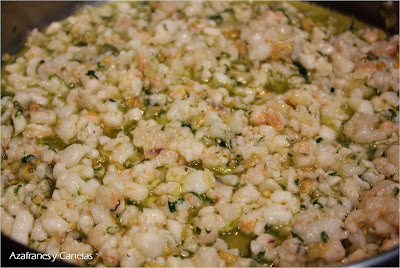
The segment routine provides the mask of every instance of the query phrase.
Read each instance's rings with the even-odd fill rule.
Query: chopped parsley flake
[[[184,201],[184,198],[180,198],[175,201],[168,201],[168,206],[171,213],[177,212],[176,211],[176,205],[178,202],[181,203]]]
[[[317,200],[316,199],[313,203],[313,205],[319,205],[317,206],[321,209],[324,208],[324,205],[322,204]]]
[[[119,227],[117,226],[109,226],[106,230],[108,234],[115,234],[119,229]]]
[[[98,80],[98,78],[95,74],[95,71],[93,70],[89,70],[86,74],[86,75],[94,78]]]
[[[320,237],[321,237],[321,241],[324,243],[328,243],[327,242],[329,239],[329,237],[326,231],[322,231],[324,232],[321,232]]]
[[[397,116],[397,112],[395,110],[391,109],[387,110],[390,112],[390,116],[387,118],[391,121],[395,121],[394,120]]]
[[[294,61],[293,60],[293,64],[298,68],[299,72],[304,78],[308,83],[309,78],[308,71],[300,62]]]
[[[298,239],[302,242],[304,242],[304,241],[301,236],[296,233],[295,234],[292,230],[291,233],[293,237]]]
[[[187,123],[183,123],[182,122],[181,127],[187,127],[191,130],[193,130],[191,124]]]
[[[19,191],[22,186],[23,185],[18,185],[14,190],[14,195],[17,196]]]
[[[199,235],[201,233],[201,229],[198,227],[197,226],[194,230],[195,234]]]

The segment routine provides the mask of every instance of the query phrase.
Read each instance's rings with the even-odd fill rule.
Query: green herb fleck
[[[323,138],[319,137],[316,141],[316,143],[321,143],[319,142],[323,141]]]
[[[95,71],[94,70],[90,70],[85,74],[88,76],[96,78],[98,81],[98,77],[95,75]]]
[[[223,147],[227,147],[226,143],[225,142],[225,141],[220,138],[216,137],[218,138],[215,138],[215,145],[218,146]]]
[[[227,74],[229,72],[230,68],[227,64],[224,64],[225,68],[225,74]]]
[[[100,70],[105,70],[105,65],[101,64],[101,62],[97,62],[97,68]]]
[[[331,172],[333,173],[330,173],[327,175],[332,176],[337,176],[339,175],[335,172]]]
[[[21,162],[26,164],[27,163],[31,164],[35,164],[36,157],[33,155],[29,155],[27,156],[26,156],[22,158],[21,157]]]
[[[265,256],[265,251],[261,251],[263,252],[259,252],[257,255],[257,257],[256,261],[261,264],[263,264],[268,263],[268,259]]]
[[[175,201],[172,201],[172,202],[168,200],[168,205],[169,209],[171,212],[172,213],[176,212],[176,205],[178,202],[181,203],[184,201],[184,198],[180,198]]]
[[[17,196],[20,188],[22,187],[22,185],[18,185],[14,190],[14,195]]]
[[[202,200],[202,197],[198,194],[194,192],[191,192],[191,194],[195,195],[198,199]]]
[[[47,207],[42,205],[41,208],[46,210],[47,208]]]
[[[228,8],[224,9],[224,13],[225,12],[235,13],[233,8]]]
[[[300,180],[298,177],[295,181],[296,186],[299,186],[300,182]]]
[[[379,93],[379,91],[377,87],[374,87],[374,86],[367,83],[364,83],[364,86],[371,89],[375,92]]]
[[[321,235],[321,240],[323,243],[327,243],[327,242],[329,238],[329,237],[326,231],[322,231],[324,232],[321,232],[320,237]]]
[[[300,208],[303,210],[306,210],[307,207],[303,204],[300,204]]]
[[[218,22],[216,23],[218,23],[222,22],[223,18],[220,14],[215,14],[217,15],[213,15],[208,17],[210,20],[214,20]]]
[[[208,196],[204,195],[204,198],[203,199],[207,202],[211,204],[215,204],[215,201],[209,198]]]
[[[201,229],[198,227],[196,227],[194,231],[195,231],[195,234],[199,235],[201,233]]]
[[[243,84],[243,83],[239,81],[235,81],[234,85],[235,87],[240,86],[244,85]]]
[[[230,57],[231,59],[231,55],[229,53],[225,52],[221,52],[221,55],[224,56],[229,59]]]
[[[296,233],[295,234],[292,230],[291,233],[293,237],[298,239],[302,242],[304,242],[304,241],[301,236]]]
[[[100,17],[103,21],[107,21],[108,22],[112,20],[113,16],[100,16]]]
[[[187,127],[191,130],[193,130],[191,124],[187,123],[181,123],[181,127]]]
[[[374,157],[374,155],[376,151],[376,150],[377,149],[373,148],[370,153],[370,155],[368,159],[370,161],[372,161]]]
[[[145,158],[138,163],[140,163],[147,162],[145,161],[150,161],[150,159],[149,158]]]
[[[273,226],[269,224],[266,224],[264,228],[264,229],[266,233],[271,235],[275,237],[276,238],[278,238],[280,235],[279,231],[273,228]]]
[[[391,121],[394,121],[395,117],[396,119],[397,113],[395,110],[391,109],[387,110],[389,111],[391,115],[387,118]]]
[[[371,56],[367,56],[362,59],[365,59],[369,61],[372,61],[377,59]]]
[[[309,78],[308,72],[306,68],[299,62],[295,61],[293,61],[293,63],[298,69],[300,74],[304,77],[307,82],[308,82]]]
[[[97,172],[101,171],[103,169],[101,165],[100,167],[95,168],[94,170]]]
[[[115,234],[118,230],[119,229],[118,226],[109,226],[106,230],[108,234]]]
[[[324,205],[322,204],[317,200],[316,199],[313,203],[313,205],[318,205],[320,209],[324,208]]]
[[[17,107],[18,111],[22,113],[23,109],[18,101],[14,101],[13,104],[14,107]]]
[[[114,46],[110,44],[106,43],[103,46],[103,51],[105,52],[110,51],[113,55],[117,55],[119,53],[118,49]]]
[[[61,80],[60,76],[56,74],[51,74],[50,76],[49,74],[48,80],[50,80],[54,77],[60,80]]]

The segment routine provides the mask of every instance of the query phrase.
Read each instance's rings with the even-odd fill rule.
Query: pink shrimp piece
[[[274,127],[276,131],[281,131],[284,127],[284,123],[283,119],[279,113],[274,111],[272,108],[267,108],[265,118],[266,122]]]
[[[379,42],[373,47],[372,52],[374,55],[379,57],[382,56],[390,57],[390,58],[394,57],[398,50],[399,43],[398,39],[397,41],[387,42]]]

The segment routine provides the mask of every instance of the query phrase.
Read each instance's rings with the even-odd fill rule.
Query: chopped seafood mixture
[[[44,31],[32,30],[24,48],[18,55],[3,55],[1,88],[1,232],[41,252],[77,254],[71,261],[81,266],[312,266],[341,265],[361,260],[399,245],[399,35],[390,36],[383,31],[352,20],[340,20],[327,11],[310,12],[323,8],[300,2],[112,2],[93,7],[84,6],[63,21],[51,23]],[[83,254],[91,255],[91,259],[78,258]]]

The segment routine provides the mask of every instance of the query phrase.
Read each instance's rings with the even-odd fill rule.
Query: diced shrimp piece
[[[367,28],[362,35],[363,38],[367,41],[371,43],[375,42],[378,38],[378,35],[376,31],[373,30],[375,29]]]
[[[113,185],[107,186],[101,186],[96,189],[96,202],[103,205],[107,208],[113,211],[115,211],[121,203],[124,196],[123,193],[123,189],[114,184]]]
[[[253,106],[252,111],[253,111],[250,118],[250,123],[256,126],[267,124],[272,126],[274,127],[276,131],[282,131],[286,123],[285,119],[280,113],[275,111],[274,109],[269,107]]]
[[[384,56],[392,58],[396,53],[398,51],[399,41],[397,40],[398,41],[386,42],[378,42],[374,44],[372,51],[372,53],[376,56],[381,57],[379,56]]]

